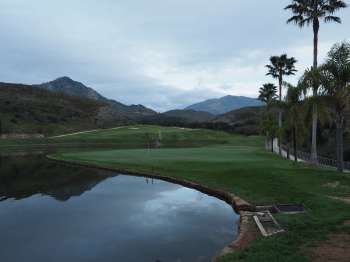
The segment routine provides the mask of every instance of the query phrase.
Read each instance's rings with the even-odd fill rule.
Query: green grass
[[[331,170],[318,168],[301,164],[296,165],[264,150],[262,146],[262,137],[245,137],[219,132],[204,130],[187,130],[172,128],[164,128],[149,126],[138,126],[111,130],[105,130],[61,138],[60,141],[76,143],[77,141],[121,144],[120,148],[130,149],[115,149],[73,153],[60,153],[53,156],[57,159],[94,164],[99,166],[131,171],[160,174],[175,177],[183,178],[209,186],[226,190],[235,193],[254,204],[283,203],[295,202],[304,204],[307,210],[307,214],[291,215],[280,215],[276,217],[288,232],[268,238],[259,238],[247,249],[224,258],[223,261],[308,261],[308,250],[319,241],[324,240],[330,232],[346,231],[350,233],[350,228],[343,225],[344,220],[350,219],[350,210],[349,205],[331,199],[327,196],[350,196],[350,174],[341,174]],[[160,130],[164,146],[160,149],[145,149],[148,136],[157,136]],[[338,181],[336,188],[326,185]]]
[[[28,139],[24,140],[18,139],[14,139],[0,140],[0,149],[22,147],[35,145],[40,146],[50,145],[59,147],[64,145],[75,146],[77,147],[90,145],[95,146],[107,146],[113,148],[148,148],[150,143],[160,136],[162,139],[162,147],[196,147],[208,145],[227,144],[236,144],[257,145],[262,144],[262,138],[257,136],[247,137],[236,135],[231,135],[227,133],[201,129],[186,129],[171,127],[164,127],[145,125],[135,125],[131,126],[127,126],[110,129],[103,129],[95,131],[55,138],[55,137],[40,139]]]

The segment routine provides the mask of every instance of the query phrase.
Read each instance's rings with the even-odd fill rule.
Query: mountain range
[[[104,118],[114,119],[115,118],[136,119],[141,117],[148,116],[156,114],[156,112],[142,105],[126,105],[121,103],[114,100],[108,99],[103,96],[93,89],[84,85],[80,82],[75,81],[68,77],[60,77],[55,80],[38,85],[33,86],[41,88],[54,92],[59,93],[63,93],[67,95],[94,100],[100,102],[104,103],[107,105],[100,110],[100,114],[104,114]]]
[[[262,104],[254,98],[227,96],[222,98],[209,100],[190,106],[186,109],[180,110],[171,110],[160,114],[151,109],[141,105],[126,105],[117,101],[109,99],[105,97],[93,89],[80,82],[75,81],[68,77],[61,77],[52,81],[40,84],[32,85],[26,85],[6,83],[0,83],[0,116],[2,120],[2,131],[6,133],[37,132],[47,134],[53,134],[94,128],[98,128],[133,122],[138,122],[157,123],[170,125],[177,124],[197,124],[214,122],[218,122],[218,119],[228,119],[224,116],[220,117],[221,112],[226,112],[234,109],[257,104]]]
[[[219,98],[215,99],[211,99],[191,105],[185,108],[186,110],[190,110],[201,111],[210,113],[214,115],[219,115],[224,114],[233,110],[236,110],[241,108],[248,107],[263,106],[264,104],[260,101],[254,98],[247,97],[241,96],[233,96],[229,95]]]
[[[93,89],[88,87],[81,83],[73,80],[67,77],[62,77],[53,81],[36,85],[31,85],[7,83],[0,83],[0,134],[19,134],[23,133],[28,134],[36,133],[48,135],[60,134],[68,132],[108,127],[140,121],[142,118],[158,114],[154,111],[141,105],[125,105],[119,102],[107,99]]]

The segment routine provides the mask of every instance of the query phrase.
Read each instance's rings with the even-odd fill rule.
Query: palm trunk
[[[314,48],[313,53],[313,66],[315,70],[318,66],[318,42],[319,24],[319,20],[317,19],[316,18],[313,22],[313,29],[314,35],[313,44]]]
[[[281,143],[282,137],[282,110],[280,106],[279,110],[278,125],[279,125],[278,140],[279,155],[282,155]],[[282,85],[283,81],[282,77],[282,73],[280,71],[279,84],[279,100],[281,104],[282,102]]]
[[[297,148],[296,133],[296,129],[294,125],[293,130],[293,143],[294,159],[295,163],[297,163]]]
[[[266,132],[265,139],[265,149],[268,150],[269,150],[269,132]]]
[[[318,109],[316,104],[313,105],[312,120],[312,135],[311,154],[311,162],[316,164],[318,163],[317,146],[317,131],[318,113]]]
[[[316,103],[313,107],[312,126],[312,133],[311,154],[311,162],[317,164],[318,161],[317,156],[317,131],[318,113],[317,107]],[[314,37],[313,42],[314,47],[313,56],[313,69],[317,69],[318,65],[318,41],[319,25],[319,21],[318,19],[314,19],[313,24]],[[317,85],[316,81],[313,85],[313,97],[317,96],[318,83]]]
[[[339,112],[337,112],[336,117],[336,134],[337,160],[337,169],[339,172],[343,172],[344,168],[343,149],[343,117],[341,113]]]

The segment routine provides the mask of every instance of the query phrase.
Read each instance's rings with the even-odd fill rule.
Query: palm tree
[[[344,168],[343,149],[343,139],[345,115],[345,110],[349,107],[350,99],[350,43],[344,41],[343,43],[334,45],[328,55],[326,63],[322,66],[320,83],[322,83],[325,93],[329,98],[331,106],[335,113],[336,135],[337,166],[338,170],[342,172]]]
[[[294,23],[300,27],[308,26],[312,24],[314,37],[313,42],[313,68],[318,68],[318,39],[320,24],[320,20],[322,20],[326,23],[332,22],[341,23],[341,19],[334,15],[335,12],[347,6],[346,2],[339,0],[292,0],[291,4],[285,7],[286,10],[291,10],[293,16],[287,20],[287,23]],[[317,163],[317,124],[318,118],[317,105],[313,105],[313,110],[312,135],[311,158],[313,162]],[[316,95],[318,88],[317,83],[313,83],[313,94]]]
[[[287,122],[287,128],[292,135],[293,147],[294,161],[297,162],[297,141],[298,133],[301,133],[303,126],[303,121],[302,116],[304,115],[303,111],[302,90],[299,86],[296,87],[288,83],[284,83],[287,88],[287,94],[285,98],[284,105],[286,110],[287,118],[286,116]]]
[[[270,111],[271,106],[273,105],[277,98],[277,88],[274,84],[270,83],[267,83],[262,86],[259,91],[259,95],[258,99],[265,103],[266,103],[266,110],[264,120],[263,118],[262,128],[266,133],[266,145],[268,145],[268,139],[271,138],[271,149],[273,153],[273,141],[275,133],[274,131],[275,127],[274,126],[274,122],[269,111]]]
[[[288,58],[287,54],[284,54],[280,56],[274,56],[270,57],[270,64],[266,65],[268,69],[268,73],[265,75],[271,75],[273,78],[278,79],[279,87],[279,102],[282,103],[282,88],[284,76],[288,76],[293,75],[298,71],[295,68],[296,59],[294,57]],[[280,110],[279,113],[278,122],[279,130],[281,133],[282,125],[282,110]],[[280,156],[282,154],[281,147],[281,135],[279,135],[278,143],[279,145],[279,152]]]
[[[263,102],[266,103],[268,109],[276,99],[277,97],[277,88],[274,84],[270,83],[267,83],[262,86],[259,91],[259,95],[258,99]]]

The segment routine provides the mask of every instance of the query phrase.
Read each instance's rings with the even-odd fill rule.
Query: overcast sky
[[[205,99],[229,95],[241,95],[256,97],[259,87],[264,83],[272,80],[265,76],[266,71],[264,67],[271,55],[278,55],[285,52],[297,58],[300,73],[312,63],[312,32],[310,27],[302,29],[285,23],[290,14],[282,9],[291,1],[284,0],[92,0],[0,0],[0,82],[18,82],[31,84],[49,81],[61,76],[68,76],[93,88],[105,96],[127,104],[143,104],[159,111],[182,107]],[[332,44],[350,38],[350,8],[339,13],[343,20],[343,24],[322,24],[320,35],[320,60],[322,61]],[[290,77],[290,81],[296,81],[297,77]]]

